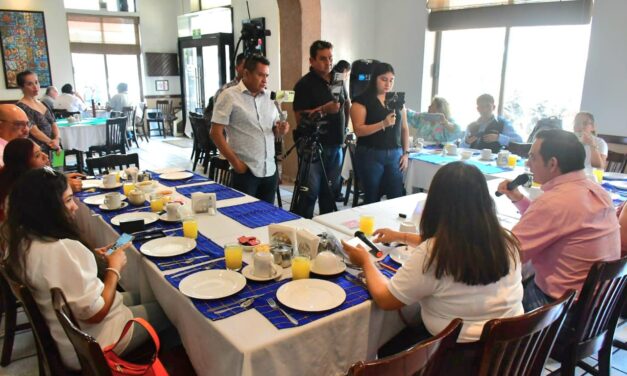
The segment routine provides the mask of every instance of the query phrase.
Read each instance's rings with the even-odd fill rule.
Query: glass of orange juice
[[[310,260],[309,256],[300,255],[292,258],[291,263],[292,272],[292,276],[293,280],[301,279],[305,279],[309,278],[310,270]]]
[[[517,156],[519,155],[511,154],[508,157],[508,166],[512,168],[516,167],[517,162],[519,157]]]
[[[135,189],[135,184],[131,182],[125,182],[123,186],[123,191],[125,196],[128,196],[131,190]]]
[[[190,238],[192,239],[196,239],[198,235],[198,225],[196,219],[192,217],[186,217],[188,218],[184,218],[182,222],[183,226],[183,231],[184,237]]]
[[[238,243],[227,243],[224,248],[225,261],[227,269],[236,271],[242,269],[243,247]]]
[[[359,225],[360,231],[362,231],[365,235],[369,237],[372,236],[373,232],[374,232],[375,220],[373,215],[365,215],[365,214],[360,216],[359,221]]]
[[[154,212],[159,212],[164,210],[164,203],[162,198],[161,195],[156,194],[152,194],[150,197],[150,203],[151,211]]]
[[[596,168],[592,168],[594,169],[592,171],[598,183],[602,183],[604,175],[604,170]]]

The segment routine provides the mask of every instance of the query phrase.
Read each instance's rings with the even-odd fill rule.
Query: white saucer
[[[100,179],[90,179],[88,180],[83,180],[82,183],[82,187],[83,189],[98,188],[102,188],[102,180]]]
[[[115,184],[111,186],[107,186],[101,185],[100,189],[107,190],[115,189],[121,187],[122,187],[123,183],[119,182],[120,183],[115,183]]]
[[[179,285],[179,290],[185,295],[192,298],[201,299],[217,299],[229,296],[235,294],[244,288],[246,284],[246,279],[242,274],[229,270],[221,270],[213,269],[203,271],[189,275],[182,280]]]
[[[83,200],[84,203],[90,205],[100,205],[104,204],[104,199],[106,194],[101,194],[99,195],[89,196]],[[128,198],[126,196],[121,194],[121,196],[120,194],[121,200],[125,200]]]
[[[310,312],[319,312],[329,310],[337,307],[345,301],[346,297],[345,291],[338,285],[329,281],[318,279],[301,279],[291,281],[281,286],[277,291],[276,295],[278,300],[287,307],[301,311]]]
[[[116,216],[111,219],[111,223],[114,225],[119,226],[121,222],[143,219],[145,225],[153,223],[157,221],[159,217],[156,213],[150,212],[132,212],[120,214]]]
[[[169,218],[167,214],[168,213],[164,213],[158,216],[161,221],[168,222],[180,222],[181,220],[180,218],[172,219]]]
[[[128,206],[129,205],[128,202],[122,201],[120,207],[113,209],[108,208],[108,207],[103,204],[101,204],[98,206],[101,210],[108,211],[114,211],[122,209]]]
[[[389,255],[392,260],[402,265],[410,258],[413,253],[413,249],[411,249],[406,246],[401,246],[403,247],[397,247],[392,250]]]
[[[174,172],[166,173],[159,175],[159,178],[165,180],[180,180],[187,179],[194,176],[193,173],[185,171],[180,171],[178,172]]]
[[[158,174],[164,174],[177,172],[181,172],[185,171],[185,168],[177,167],[166,167],[168,168],[164,168],[153,170],[152,171]]]
[[[254,268],[252,264],[250,264],[243,268],[242,273],[247,279],[260,282],[265,281],[269,281],[275,279],[280,276],[281,276],[283,269],[280,265],[272,264],[273,270],[273,275],[270,277],[262,277],[256,276],[253,272]]]
[[[312,272],[319,275],[326,276],[330,276],[339,274],[345,271],[346,269],[346,265],[345,263],[340,261],[339,265],[338,266],[335,270],[327,271],[318,270],[316,267],[315,259],[311,265],[311,272]]]
[[[196,240],[178,236],[168,236],[151,240],[142,245],[140,249],[140,252],[147,256],[158,257],[168,257],[177,256],[188,252],[192,250],[196,247]]]

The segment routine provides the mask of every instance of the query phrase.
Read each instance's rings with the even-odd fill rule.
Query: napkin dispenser
[[[196,213],[208,213],[211,215],[216,215],[216,203],[217,201],[215,193],[193,192],[191,196],[192,202],[192,210]]]

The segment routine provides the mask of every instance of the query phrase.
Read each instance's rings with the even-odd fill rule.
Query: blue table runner
[[[439,165],[444,165],[453,162],[460,161],[460,158],[456,156],[444,156],[440,154],[430,154],[414,153],[410,155],[410,159],[418,160],[429,163]],[[495,166],[470,159],[462,162],[476,166],[484,174],[491,174],[500,173],[508,171],[511,171],[511,169]]]
[[[284,210],[264,201],[257,201],[255,202],[221,208],[218,208],[218,211],[247,227],[254,228],[265,226],[274,223],[289,221],[301,218],[300,216]]]
[[[153,171],[146,170],[152,174],[152,179],[157,181],[161,184],[168,187],[173,187],[200,182],[206,182],[210,180],[208,178],[196,173],[189,171],[185,171],[193,173],[192,177],[186,179],[176,180],[167,180],[159,178],[160,174]]]
[[[202,185],[198,185],[186,187],[177,188],[177,192],[191,199],[191,194],[195,192],[210,193],[216,193],[216,199],[221,200],[235,198],[244,196],[244,194],[235,190],[220,184],[206,184]]]

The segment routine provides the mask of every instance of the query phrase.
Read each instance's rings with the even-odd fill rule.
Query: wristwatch
[[[409,152],[411,151],[407,150],[403,152],[403,155],[408,155],[411,153]]]

